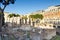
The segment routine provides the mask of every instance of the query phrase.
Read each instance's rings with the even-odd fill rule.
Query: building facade
[[[49,7],[49,8],[45,10],[44,17],[43,21],[44,19],[44,22],[53,23],[57,24],[55,23],[59,24],[60,22],[60,6],[53,6]]]

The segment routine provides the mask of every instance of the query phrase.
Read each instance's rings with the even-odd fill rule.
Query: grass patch
[[[58,35],[57,35],[50,40],[60,40],[60,36]]]

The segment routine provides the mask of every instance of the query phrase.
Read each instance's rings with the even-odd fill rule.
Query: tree
[[[18,14],[10,14],[7,16],[11,18],[12,17],[20,17],[20,15]]]
[[[40,23],[40,19],[41,21],[43,19],[43,15],[41,14],[36,14],[35,17],[36,20],[37,18],[36,23]]]
[[[4,9],[5,9],[7,5],[12,4],[16,3],[15,2],[15,0],[0,0],[0,6],[1,4],[0,9],[0,15],[1,13],[0,17],[1,15],[0,20],[1,18],[0,23],[1,25],[0,26],[3,26],[4,24]],[[3,6],[3,7],[2,8],[2,6]]]
[[[38,19],[38,18],[42,20],[43,19],[43,15],[41,14],[34,14],[36,15],[31,15],[28,17],[32,18],[33,21],[35,21],[33,19]]]
[[[33,20],[31,20],[32,22],[32,26],[34,26],[35,22],[34,23],[35,15],[29,15],[29,18]]]
[[[1,29],[2,27],[5,23],[4,22],[4,11],[7,5],[12,4],[16,3],[15,2],[15,0],[0,0],[0,32],[3,30]],[[3,6],[3,7],[2,8],[2,6]],[[0,33],[0,35],[1,35],[1,34]]]
[[[43,19],[43,15],[41,14],[35,14],[35,17],[33,18],[37,19],[38,19],[38,18],[42,20]]]
[[[16,17],[19,17],[21,15],[17,14],[16,13]]]
[[[34,21],[37,19],[41,19],[42,20],[43,19],[43,15],[41,14],[37,14],[33,15],[29,15],[29,16],[32,20],[33,21],[33,25],[34,25]]]
[[[34,16],[36,15],[29,15],[29,18],[33,19],[31,20],[34,21]]]

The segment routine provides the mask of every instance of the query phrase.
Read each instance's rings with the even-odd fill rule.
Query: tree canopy
[[[37,14],[33,15],[28,16],[31,18],[37,19],[40,18],[38,19],[43,19],[43,15],[41,14]]]
[[[0,0],[0,4],[1,3],[4,5],[8,5],[11,4],[9,3],[14,4],[15,0]]]
[[[0,6],[1,4],[0,9],[2,9],[3,12],[5,8],[5,7],[10,4],[14,4],[15,2],[15,0],[0,0]],[[2,8],[2,6],[3,6],[3,7]]]
[[[19,17],[21,15],[17,14],[10,14],[8,15],[11,19],[11,17]]]

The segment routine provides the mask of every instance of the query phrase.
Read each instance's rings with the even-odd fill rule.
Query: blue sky
[[[42,10],[46,9],[50,6],[60,5],[60,0],[16,0],[15,4],[11,4],[6,7],[5,12],[8,12],[20,14],[26,14],[40,10]]]

